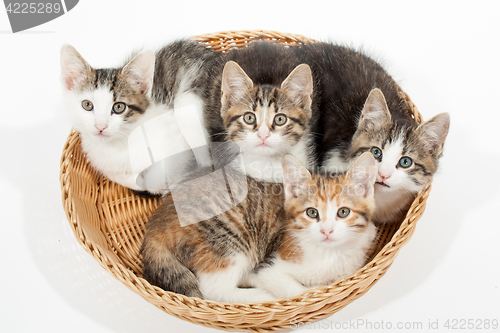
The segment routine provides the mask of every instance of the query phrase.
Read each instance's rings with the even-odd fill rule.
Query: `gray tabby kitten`
[[[378,171],[375,187],[376,210],[373,216],[374,221],[381,223],[401,221],[416,195],[432,177],[438,167],[438,163],[449,128],[450,119],[448,114],[442,113],[421,124],[416,123],[411,116],[411,111],[396,83],[381,65],[361,52],[343,46],[327,43],[309,43],[291,49],[300,60],[308,65],[319,80],[320,98],[320,116],[318,132],[322,134],[316,137],[320,163],[327,171],[337,173],[346,171],[362,153],[370,151],[378,162]]]
[[[164,47],[155,54],[147,49],[140,53],[122,67],[97,69],[92,68],[72,46],[66,45],[61,48],[61,75],[66,109],[73,127],[80,135],[82,148],[93,167],[113,181],[136,191],[147,191],[153,194],[160,194],[166,192],[167,184],[177,180],[194,161],[194,157],[203,164],[208,163],[206,152],[201,149],[197,150],[199,156],[194,156],[190,148],[206,146],[208,137],[203,127],[203,108],[207,99],[207,88],[210,84],[220,61],[220,56],[200,44],[185,40],[180,40]]]

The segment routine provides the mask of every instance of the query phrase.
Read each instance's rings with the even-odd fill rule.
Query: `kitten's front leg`
[[[264,268],[251,275],[248,282],[253,286],[265,290],[273,294],[277,299],[297,296],[310,289],[302,284],[289,274],[275,266],[273,266]]]
[[[205,299],[222,302],[229,302],[246,303],[271,301],[276,298],[270,293],[263,289],[257,288],[238,288],[242,281],[242,278],[251,267],[245,257],[241,256],[234,260],[232,264],[216,271],[197,273],[200,289]]]

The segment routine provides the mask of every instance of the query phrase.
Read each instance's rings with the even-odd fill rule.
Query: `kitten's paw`
[[[252,288],[248,289],[248,290],[252,291],[253,295],[249,296],[247,303],[248,302],[269,302],[273,301],[277,299],[277,297],[266,291],[258,288]]]

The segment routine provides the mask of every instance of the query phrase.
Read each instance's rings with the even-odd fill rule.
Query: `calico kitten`
[[[148,221],[142,251],[144,278],[160,288],[189,296],[227,302],[262,302],[284,297],[296,296],[306,290],[331,283],[354,272],[364,264],[375,237],[376,229],[371,220],[374,204],[375,160],[370,153],[364,153],[346,174],[331,178],[312,174],[294,157],[286,155],[283,161],[283,184],[262,182],[248,178],[248,193],[240,204],[212,218],[182,227],[176,213],[176,208],[190,205],[193,222],[218,200],[226,204],[226,188],[213,192],[213,178],[200,177],[180,185],[176,190],[179,195],[174,202],[171,195],[167,195],[159,208]],[[227,181],[234,197],[239,188],[246,188],[247,177],[238,177],[238,173],[225,167]],[[201,198],[202,203],[193,205],[194,198]]]
[[[411,116],[411,111],[396,83],[378,63],[360,52],[342,46],[325,43],[309,43],[293,49],[298,58],[309,65],[318,76],[321,93],[319,131],[322,135],[317,141],[321,166],[330,172],[345,172],[363,152],[371,151],[378,162],[379,169],[375,187],[376,209],[373,218],[375,222],[401,222],[415,196],[431,178],[436,171],[448,131],[450,122],[448,114],[442,113],[422,124],[416,123]]]
[[[66,109],[73,127],[80,135],[82,148],[93,167],[113,181],[134,190],[155,193],[164,193],[168,183],[177,180],[185,169],[195,160],[190,148],[206,145],[208,138],[201,119],[207,94],[206,90],[219,60],[215,53],[196,43],[187,41],[178,41],[164,47],[155,54],[147,49],[119,68],[93,69],[72,46],[66,45],[61,48],[61,73]],[[206,157],[195,156],[199,163],[202,157],[206,163]]]
[[[286,47],[270,43],[254,43],[245,48],[234,50],[226,56],[226,63],[220,81],[214,84],[212,92],[211,102],[207,109],[207,126],[213,141],[227,141],[235,143],[240,147],[244,159],[247,174],[257,179],[275,182],[282,182],[281,163],[284,155],[288,153],[296,157],[309,169],[316,166],[315,149],[313,144],[314,130],[317,120],[315,84],[309,66],[300,63]]]

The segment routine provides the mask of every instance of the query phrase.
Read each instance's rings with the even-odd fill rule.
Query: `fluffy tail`
[[[159,250],[158,246],[155,246],[154,241],[149,242],[145,241],[141,250],[143,258],[143,276],[148,282],[165,290],[185,295],[189,297],[193,297],[204,298],[199,288],[199,282],[194,273],[183,264],[167,249],[163,248]]]

